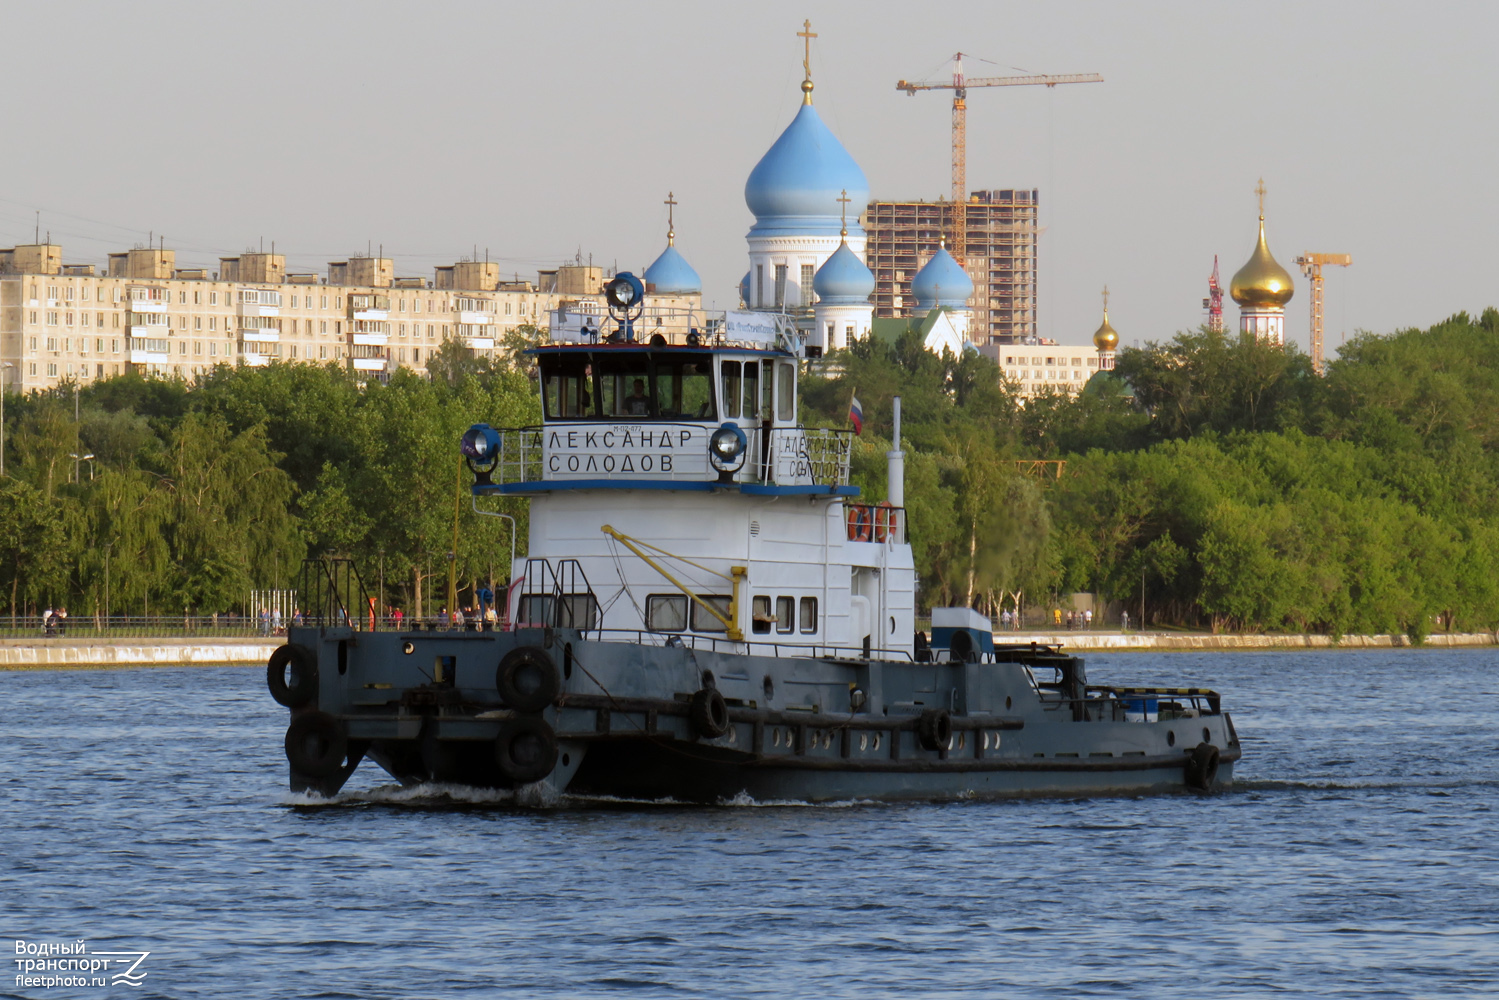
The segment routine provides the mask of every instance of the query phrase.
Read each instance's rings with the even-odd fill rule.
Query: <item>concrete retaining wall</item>
[[[201,639],[157,639],[0,639],[0,670],[53,669],[101,669],[155,666],[225,665],[264,666],[271,651],[285,640],[280,638]],[[1113,632],[1076,631],[1058,633],[996,632],[997,643],[1039,643],[1062,646],[1069,651],[1146,651],[1398,648],[1413,645],[1406,635],[1344,636],[1337,640],[1323,635],[1269,635]],[[1438,648],[1499,646],[1494,633],[1444,634],[1431,635],[1424,645]]]
[[[283,642],[282,638],[161,639],[0,639],[0,670],[53,669],[65,668],[100,669],[152,666],[222,665],[265,665],[271,651]]]
[[[1298,649],[1346,649],[1411,647],[1413,643],[1407,635],[1348,635],[1337,638],[1314,634],[1218,634],[1133,632],[1129,633],[1075,631],[1049,634],[1022,632],[1002,632],[994,634],[997,643],[1032,642],[1063,645],[1068,651],[1147,651]],[[1423,645],[1437,648],[1494,646],[1499,643],[1492,633],[1460,634],[1441,633],[1429,636]]]

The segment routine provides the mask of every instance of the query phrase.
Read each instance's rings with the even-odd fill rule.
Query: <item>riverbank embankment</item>
[[[112,669],[159,666],[264,666],[271,651],[286,640],[280,637],[241,637],[237,638],[64,638],[0,639],[0,671],[39,669]],[[1153,632],[1066,631],[1060,632],[999,632],[995,637],[1000,644],[1030,643],[1061,646],[1070,652],[1222,651],[1288,649],[1354,649],[1411,647],[1415,644],[1405,635],[1352,635],[1336,638],[1312,634],[1228,634]],[[1423,645],[1436,648],[1492,647],[1499,644],[1493,633],[1441,633],[1428,636]]]
[[[265,665],[271,651],[286,640],[278,637],[150,638],[117,638],[100,637],[83,639],[47,638],[21,639],[0,639],[0,670],[57,669],[111,669],[154,666]]]
[[[1108,652],[1151,651],[1310,649],[1355,649],[1411,647],[1417,645],[1406,635],[1347,635],[1338,637],[1316,634],[1224,634],[1169,632],[1114,632],[1082,630],[1048,633],[1026,632],[1000,632],[995,634],[995,642],[1007,644],[1035,642],[1039,644],[1060,645],[1071,651],[1104,651]],[[1488,647],[1499,645],[1499,637],[1492,633],[1440,633],[1428,636],[1421,645],[1436,648]]]

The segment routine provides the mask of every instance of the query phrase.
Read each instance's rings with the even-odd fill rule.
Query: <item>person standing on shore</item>
[[[1121,632],[1128,631],[1129,625],[1129,616],[1127,611],[1121,611]]]

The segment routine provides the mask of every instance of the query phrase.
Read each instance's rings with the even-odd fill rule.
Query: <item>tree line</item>
[[[1473,319],[1461,313],[1429,329],[1354,337],[1319,377],[1299,351],[1203,329],[1121,352],[1114,372],[1097,374],[1079,396],[1048,392],[1023,404],[992,361],[976,354],[933,356],[911,335],[892,345],[867,340],[810,366],[802,382],[802,413],[809,425],[845,427],[850,394],[858,393],[866,426],[853,451],[853,478],[869,499],[885,498],[892,396],[902,396],[906,508],[924,606],[959,604],[986,610],[1047,603],[1076,590],[1143,607],[1152,623],[1214,629],[1363,632],[1499,626],[1499,309]],[[365,386],[338,365],[222,366],[192,382],[127,375],[5,400],[5,478],[0,479],[0,599],[14,616],[65,603],[77,614],[254,613],[245,603],[251,589],[295,587],[304,557],[330,551],[352,556],[372,591],[383,580],[382,602],[429,615],[444,599],[456,509],[460,529],[454,563],[465,593],[508,578],[509,522],[473,514],[455,441],[474,421],[515,428],[540,422],[534,373],[519,352],[541,334],[528,329],[493,361],[477,361],[450,345],[421,374],[404,371]],[[510,498],[486,504],[517,518],[525,552],[525,500]],[[1066,462],[1060,479],[1027,473],[1035,459]]]
[[[1460,313],[1427,329],[1353,337],[1320,378],[1300,351],[1203,329],[1121,352],[1114,372],[1097,374],[1079,396],[1047,392],[1021,406],[993,363],[977,355],[934,357],[912,340],[858,344],[807,385],[805,396],[816,420],[836,425],[855,390],[864,406],[867,433],[856,455],[855,477],[868,494],[884,496],[884,451],[890,447],[890,396],[902,394],[907,503],[925,602],[966,604],[994,612],[1017,592],[1041,603],[1075,591],[1092,591],[1136,610],[1142,599],[1151,622],[1200,629],[1426,633],[1431,627],[1489,629],[1499,625],[1499,335],[1499,310],[1489,308],[1476,320]],[[1055,482],[1025,474],[1023,459],[1065,461],[1063,476]]]

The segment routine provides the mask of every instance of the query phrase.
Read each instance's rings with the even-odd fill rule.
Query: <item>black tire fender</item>
[[[508,652],[501,659],[496,672],[496,687],[505,704],[518,712],[539,712],[554,703],[561,691],[561,678],[551,658],[543,649],[533,646],[520,646]]]
[[[343,765],[348,752],[348,742],[345,728],[341,722],[329,714],[319,711],[313,711],[300,714],[293,718],[285,736],[285,751],[289,762],[294,770],[313,778],[324,778],[334,776]]]
[[[1185,764],[1185,781],[1188,787],[1201,791],[1210,791],[1216,781],[1220,763],[1220,752],[1217,747],[1207,742],[1201,742],[1193,749]]]
[[[496,738],[494,749],[496,764],[507,777],[518,784],[538,781],[550,774],[557,764],[559,753],[557,738],[552,728],[544,719],[533,716],[511,719],[502,727]]]
[[[950,714],[946,710],[934,709],[925,709],[918,720],[917,730],[918,742],[923,749],[935,751],[947,748],[952,740],[952,723]]]
[[[305,646],[289,642],[275,649],[269,657],[267,671],[267,685],[273,699],[282,706],[293,709],[301,707],[314,699],[318,692],[318,674],[316,654]]]
[[[702,688],[693,694],[689,708],[689,719],[694,729],[699,736],[707,738],[716,738],[724,735],[730,730],[730,723],[727,704],[722,694],[715,688]]]

